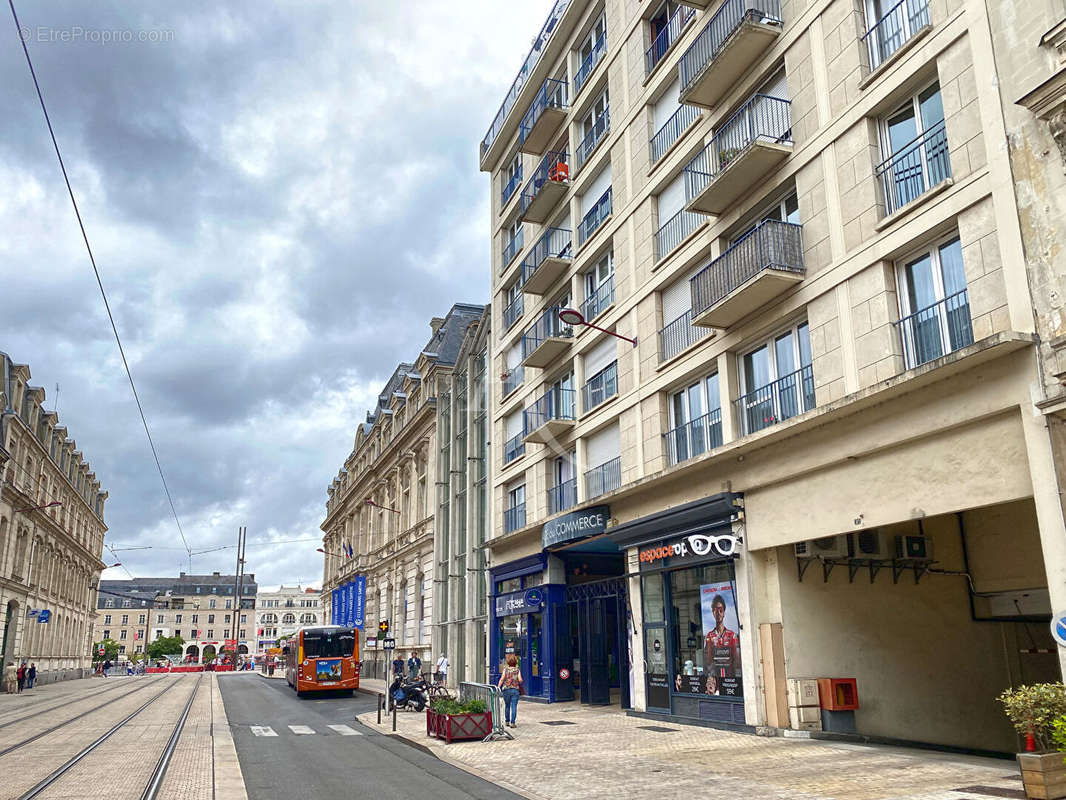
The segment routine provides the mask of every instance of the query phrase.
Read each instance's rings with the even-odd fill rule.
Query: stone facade
[[[287,587],[283,585],[276,591],[261,591],[257,594],[255,619],[256,635],[256,653],[263,654],[267,648],[275,647],[279,638],[291,635],[303,626],[319,625],[328,623],[328,618],[324,618],[320,592],[310,587]]]

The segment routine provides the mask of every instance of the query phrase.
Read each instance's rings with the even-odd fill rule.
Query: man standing
[[[445,652],[442,651],[435,665],[435,682],[442,684],[446,684],[447,680],[447,676],[450,664]]]
[[[34,685],[37,675],[37,671],[34,662],[31,662],[29,668],[27,676],[27,688],[32,689]]]
[[[108,671],[112,665],[109,659],[108,659],[103,662],[102,669],[102,673],[105,678],[108,677]]]
[[[17,690],[20,694],[23,691],[25,684],[27,668],[25,661],[23,661],[18,668],[17,673]]]
[[[416,651],[412,651],[407,662],[408,673],[411,680],[418,680],[421,673],[422,662]]]
[[[403,676],[405,663],[398,650],[392,664],[392,670],[394,678],[399,678]]]

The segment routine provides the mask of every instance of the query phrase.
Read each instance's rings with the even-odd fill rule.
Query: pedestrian
[[[401,654],[397,652],[396,656],[392,662],[392,670],[394,677],[402,677],[404,673],[405,662],[404,661]]]
[[[15,693],[17,682],[17,670],[13,661],[9,661],[7,665],[4,667],[3,674],[5,689],[6,693],[10,694]]]
[[[37,671],[34,662],[31,662],[29,668],[27,675],[27,688],[32,689],[35,683],[37,675]]]
[[[416,680],[420,677],[422,665],[421,659],[417,653],[418,652],[412,651],[407,662],[408,673],[411,680]]]
[[[522,693],[523,681],[520,669],[517,665],[517,657],[514,653],[506,655],[506,665],[501,674],[498,685],[502,692],[505,703],[505,722],[509,727],[516,728],[516,718],[519,695]]]
[[[17,690],[20,694],[24,688],[26,678],[27,666],[24,660],[17,669]]]
[[[102,673],[105,678],[108,677],[108,670],[111,668],[112,664],[109,659],[108,659],[103,662],[102,669]]]
[[[447,675],[450,664],[445,652],[442,651],[435,665],[435,682],[442,684],[447,683]]]

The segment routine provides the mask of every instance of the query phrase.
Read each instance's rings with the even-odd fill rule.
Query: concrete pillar
[[[719,379],[719,392],[721,400],[721,424],[724,444],[736,439],[741,433],[738,427],[738,422],[734,417],[734,401],[739,395],[738,363],[731,352],[725,350],[717,358],[717,367]]]

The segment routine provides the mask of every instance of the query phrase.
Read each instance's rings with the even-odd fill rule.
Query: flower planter
[[[1018,753],[1017,757],[1027,797],[1042,800],[1052,800],[1066,798],[1066,754],[1060,753]]]
[[[440,713],[427,709],[427,735],[443,739],[448,743],[459,740],[483,739],[492,733],[492,722],[491,713],[487,712],[473,713],[449,714]]]

